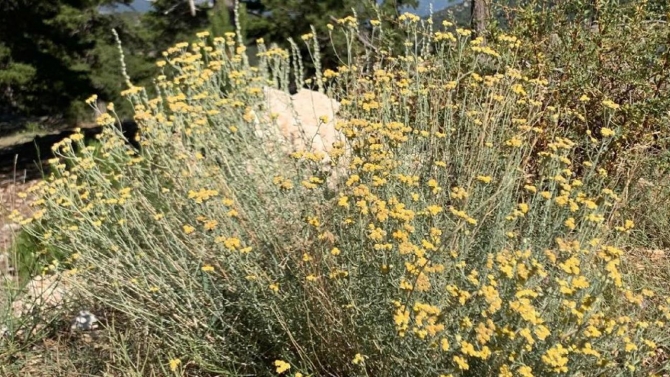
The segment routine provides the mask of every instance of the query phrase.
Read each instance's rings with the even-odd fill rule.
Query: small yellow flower
[[[184,233],[188,234],[186,235],[193,233],[195,230],[196,229],[192,226],[188,225],[184,225],[183,228]]]
[[[523,143],[521,139],[515,136],[511,139],[510,139],[505,142],[506,145],[512,147],[518,147],[522,146]]]
[[[364,363],[364,356],[359,353],[357,353],[352,361],[353,364],[355,365],[359,365],[363,363]]]
[[[471,35],[472,31],[467,29],[457,28],[456,31],[459,36],[462,36],[467,37]]]
[[[605,127],[603,127],[600,132],[603,137],[608,137],[613,136],[615,135],[615,131],[609,128]]]
[[[490,183],[492,181],[492,177],[490,176],[485,176],[481,175],[477,177],[477,181],[478,180],[484,183]]]
[[[97,102],[98,96],[94,94],[88,98],[87,98],[85,102],[90,105],[94,104],[93,103]]]
[[[218,224],[218,221],[214,220],[209,220],[205,222],[204,227],[207,230],[212,230],[216,228]]]
[[[319,227],[320,223],[319,219],[317,217],[309,216],[307,219],[308,224],[309,224],[315,227]]]
[[[498,375],[500,377],[513,377],[513,375],[508,366],[507,365],[503,365],[500,369],[500,371]]]
[[[602,100],[602,105],[610,109],[615,110],[619,109],[620,107],[620,105],[619,105],[614,102],[610,100],[604,100],[603,102]]]
[[[175,359],[173,359],[169,360],[169,367],[172,372],[175,372],[181,363],[181,360],[177,358]]]
[[[200,269],[204,272],[213,272],[215,270],[213,266],[209,265],[205,265]]]
[[[291,366],[290,364],[282,360],[277,360],[273,362],[276,368],[276,373],[281,374],[289,370],[290,370]]]
[[[633,228],[634,228],[635,225],[633,221],[629,219],[627,221],[626,219],[624,225],[625,229],[629,230]]]
[[[529,205],[526,203],[520,203],[518,206],[520,211],[524,214],[528,213],[529,209]]]
[[[567,356],[569,352],[568,349],[564,348],[562,345],[558,344],[550,349],[542,356],[542,360],[544,364],[551,368],[554,372],[559,373],[566,373],[568,370],[567,365],[569,360]]]
[[[327,69],[323,72],[323,76],[327,79],[333,78],[338,76],[338,73],[330,69]]]
[[[532,370],[529,366],[522,366],[516,370],[519,376],[524,377],[534,377]]]
[[[441,212],[443,208],[437,205],[431,205],[426,208],[426,212],[431,215],[434,216]]]
[[[448,339],[444,338],[442,338],[440,343],[441,349],[446,352],[450,350],[450,345]]]
[[[349,208],[348,198],[347,196],[341,195],[339,199],[338,200],[338,206],[345,207]]]
[[[469,365],[466,360],[465,358],[459,356],[455,356],[454,355],[453,360],[457,365],[459,369],[463,370],[467,370],[469,369]]]
[[[464,199],[468,198],[469,195],[466,190],[461,187],[456,187],[452,188],[452,192],[450,193],[450,197],[454,199]]]

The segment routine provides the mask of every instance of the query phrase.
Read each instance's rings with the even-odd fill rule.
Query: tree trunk
[[[196,12],[196,9],[195,5],[194,0],[188,0],[190,11],[192,16],[195,16]]]
[[[236,30],[238,29],[238,25],[236,23],[237,20],[235,16],[236,1],[234,0],[224,0],[224,5],[226,8],[229,14],[229,19]]]
[[[484,37],[484,33],[486,29],[487,20],[487,16],[488,12],[486,0],[471,0],[471,19],[472,27],[477,37],[478,36]]]

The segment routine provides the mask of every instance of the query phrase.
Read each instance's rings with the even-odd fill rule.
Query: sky
[[[462,0],[419,0],[419,7],[415,10],[410,9],[410,11],[419,15],[420,16],[428,16],[430,9],[430,4],[432,3],[434,12],[441,10],[448,7],[448,6],[457,4],[462,2]],[[146,0],[134,0],[132,6],[136,11],[140,12],[144,12],[148,11],[151,7],[150,1]]]

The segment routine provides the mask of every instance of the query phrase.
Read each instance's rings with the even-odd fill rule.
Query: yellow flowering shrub
[[[138,150],[129,146],[104,114],[99,157],[78,138],[57,145],[52,176],[36,189],[41,199],[41,217],[25,225],[45,244],[72,257],[63,264],[78,270],[79,293],[129,318],[162,344],[151,357],[181,360],[202,371],[259,374],[366,375],[477,376],[620,375],[640,372],[670,317],[670,302],[651,291],[630,290],[617,238],[635,225],[619,215],[620,196],[601,172],[600,156],[610,139],[569,138],[555,126],[564,109],[545,107],[548,82],[542,77],[527,76],[516,57],[516,37],[498,36],[485,43],[471,39],[469,29],[433,31],[418,24],[418,18],[404,16],[409,37],[404,55],[378,54],[372,62],[355,59],[314,79],[343,105],[337,125],[352,153],[345,158],[336,147],[331,158],[347,163],[345,176],[332,176],[302,152],[288,156],[269,149],[254,128],[250,114],[262,106],[264,85],[287,88],[290,68],[289,52],[259,45],[259,66],[251,67],[232,35],[216,38],[213,43],[178,44],[163,55],[171,73],[157,78],[158,97],[150,99],[142,89],[127,90],[140,129]],[[352,22],[345,18],[331,28],[357,44]],[[142,342],[139,334],[129,341]]]

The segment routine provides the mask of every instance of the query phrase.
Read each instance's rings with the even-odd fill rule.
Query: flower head
[[[291,366],[290,364],[282,360],[276,360],[275,359],[274,364],[276,368],[276,373],[281,374],[289,370],[290,370]]]

